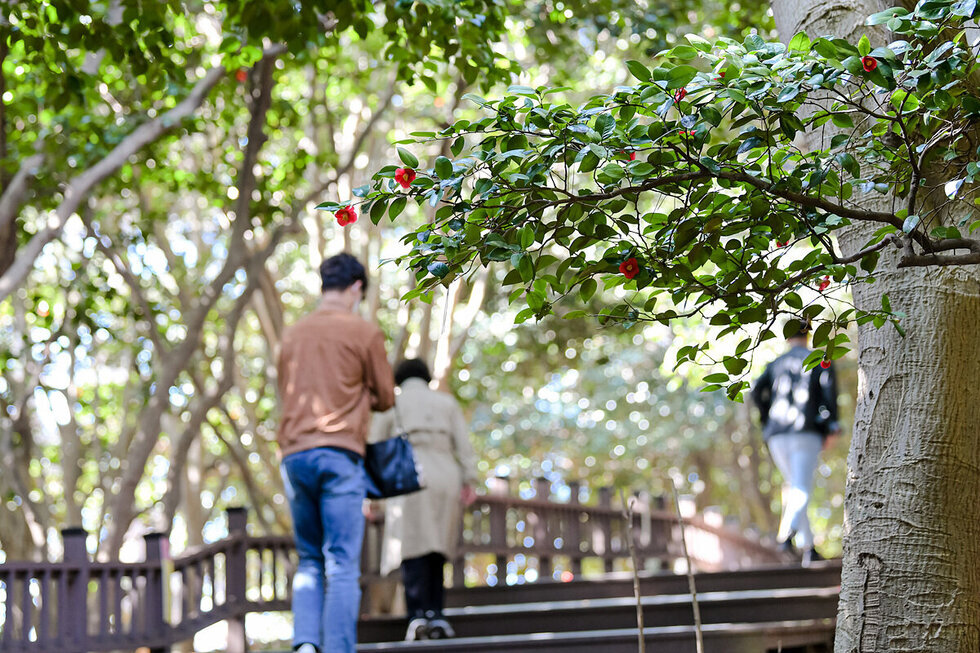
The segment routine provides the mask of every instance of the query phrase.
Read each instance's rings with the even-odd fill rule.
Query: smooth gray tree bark
[[[854,299],[859,308],[880,309],[882,294],[888,294],[893,310],[906,313],[901,322],[908,335],[904,338],[890,325],[877,330],[870,324],[860,329],[858,402],[849,457],[845,509],[843,573],[835,649],[836,653],[902,652],[923,651],[976,653],[980,648],[980,340],[975,331],[980,320],[980,269],[976,266],[898,269],[896,254],[883,254],[874,283],[853,286]],[[891,5],[875,0],[772,0],[780,38],[787,42],[799,30],[815,37],[832,34],[855,42],[866,32],[875,46],[888,43],[888,34],[864,27],[865,17]],[[841,232],[841,248],[845,254],[859,250],[869,236],[867,228],[851,227]],[[884,201],[864,198],[862,204]]]

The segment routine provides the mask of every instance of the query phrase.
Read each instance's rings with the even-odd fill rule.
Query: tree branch
[[[54,212],[45,228],[35,234],[19,254],[13,264],[0,279],[0,301],[4,300],[20,284],[30,271],[45,245],[59,236],[66,222],[75,212],[94,187],[113,173],[126,162],[128,158],[171,130],[185,118],[197,110],[204,100],[225,75],[225,67],[219,66],[209,70],[186,98],[169,111],[139,126],[108,154],[94,165],[78,175],[70,182],[64,194],[65,198]]]
[[[897,266],[899,268],[934,266],[944,266],[963,265],[980,264],[980,253],[976,252],[972,252],[968,254],[954,255],[926,254],[906,254],[902,257]]]
[[[45,157],[40,152],[23,160],[19,169],[5,189],[0,197],[0,231],[12,222],[18,213],[30,180],[35,176]]]
[[[166,356],[168,350],[161,339],[154,320],[154,314],[139,282],[122,256],[110,249],[103,241],[103,236],[93,229],[97,247],[112,264],[115,269],[128,285],[141,310],[148,325],[148,335],[155,349],[161,357]]]

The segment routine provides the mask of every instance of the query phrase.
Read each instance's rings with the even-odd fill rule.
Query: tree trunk
[[[903,339],[891,325],[876,330],[870,325],[860,328],[858,401],[849,458],[845,508],[843,573],[835,650],[839,653],[917,651],[976,652],[980,647],[980,504],[976,499],[980,494],[980,397],[976,382],[980,377],[980,341],[974,332],[980,319],[980,274],[976,267],[896,269],[896,256],[882,256],[874,285],[857,284],[852,290],[858,308],[880,308],[882,294],[888,294],[894,310],[906,313],[901,322],[908,335]],[[781,38],[786,41],[800,30],[815,35],[832,34],[857,42],[867,15],[885,8],[880,2],[845,3],[838,0],[774,0],[773,7]],[[853,252],[867,240],[867,230],[851,227],[841,233],[841,250]],[[885,45],[887,35],[871,34],[874,45]]]

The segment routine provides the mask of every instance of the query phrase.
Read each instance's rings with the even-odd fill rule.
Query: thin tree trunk
[[[419,337],[419,343],[415,350],[414,356],[428,363],[431,361],[432,347],[433,342],[432,335],[433,310],[436,303],[434,297],[432,302],[421,304],[422,317],[419,323],[418,335]]]
[[[201,334],[208,314],[221,295],[223,287],[244,264],[248,269],[249,284],[237,301],[248,301],[257,284],[258,265],[263,265],[282,235],[286,225],[280,225],[269,244],[249,256],[243,239],[251,224],[251,196],[256,184],[254,168],[260,149],[268,138],[265,132],[266,115],[271,103],[274,82],[273,71],[279,51],[266,56],[257,64],[259,83],[253,94],[253,101],[247,133],[248,139],[237,183],[239,195],[235,205],[235,216],[228,248],[229,254],[221,270],[195,306],[189,309],[184,340],[168,352],[161,365],[155,391],[140,415],[139,426],[127,455],[127,462],[116,492],[109,502],[113,520],[108,524],[104,547],[111,557],[117,555],[129,526],[136,514],[135,501],[136,490],[144,475],[145,465],[159,439],[161,417],[169,407],[169,390],[198,348]]]
[[[451,356],[451,345],[453,340],[455,312],[462,293],[464,282],[458,278],[447,290],[440,311],[440,319],[439,333],[436,343],[436,350],[432,367],[433,377],[438,389],[444,391],[448,390],[448,383],[454,361]]]
[[[203,529],[206,521],[201,499],[201,493],[203,488],[204,466],[204,455],[200,432],[192,441],[188,449],[185,470],[182,478],[185,485],[183,495],[183,513],[187,531],[187,543],[191,547],[203,544]]]

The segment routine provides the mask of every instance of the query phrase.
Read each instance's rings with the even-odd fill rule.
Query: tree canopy
[[[525,388],[548,384],[546,366],[531,360],[485,396],[470,394],[478,379],[494,379],[513,352],[499,349],[494,314],[508,312],[500,268],[456,284],[429,304],[398,301],[411,286],[401,271],[378,263],[396,254],[404,231],[432,219],[429,205],[407,207],[396,224],[375,226],[366,219],[341,229],[312,207],[324,193],[346,198],[369,179],[369,163],[388,157],[389,142],[417,130],[440,130],[461,116],[478,119],[480,108],[461,98],[467,92],[494,93],[514,82],[567,84],[585,74],[607,89],[624,80],[623,60],[671,46],[690,31],[741,38],[758,26],[770,35],[773,21],[763,1],[734,6],[604,0],[572,5],[550,2],[230,3],[51,2],[9,4],[0,14],[2,195],[0,202],[0,439],[0,549],[12,557],[41,556],[64,525],[81,525],[98,534],[100,555],[120,555],[127,533],[174,527],[174,548],[209,538],[226,505],[249,502],[264,531],[287,529],[274,446],[277,412],[271,363],[283,325],[312,307],[319,258],[344,248],[364,259],[377,275],[365,304],[391,337],[392,357],[416,354],[431,361],[440,384],[461,394],[476,422],[475,440],[492,474],[500,463],[519,476],[546,471],[525,464],[545,448],[564,449],[574,464],[595,458],[585,479],[627,483],[641,471],[624,465],[607,478],[606,463],[646,457],[659,440],[637,445],[639,424],[624,413],[617,441],[596,437],[606,424],[565,424],[590,434],[580,457],[571,440],[545,428],[520,402]],[[570,346],[589,356],[632,345],[632,334],[610,334],[588,354],[582,329],[559,329],[564,346],[546,364],[560,367]],[[493,440],[497,404],[535,422],[532,432]],[[677,461],[678,479],[703,477],[706,459]],[[623,374],[657,367],[624,350]],[[520,332],[522,347],[535,348],[537,331]],[[432,142],[431,154],[452,154],[448,143]],[[650,381],[650,402],[660,398],[659,379]],[[678,408],[687,390],[686,385],[673,394]]]

